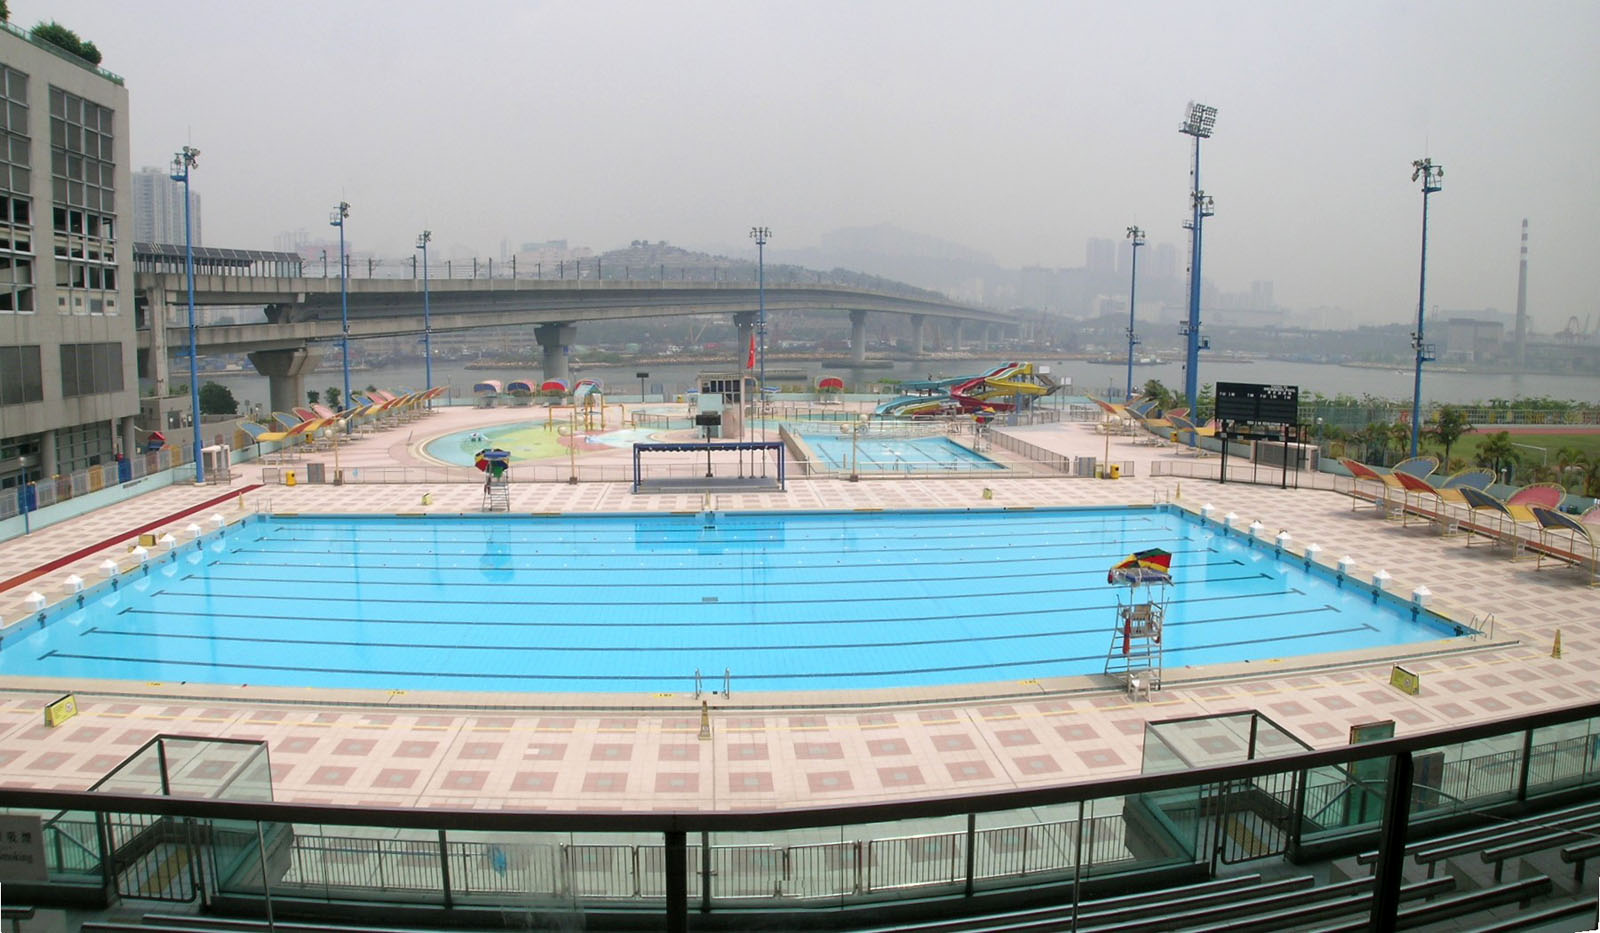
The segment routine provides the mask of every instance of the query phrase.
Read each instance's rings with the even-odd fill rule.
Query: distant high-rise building
[[[1161,243],[1156,245],[1149,272],[1152,279],[1157,280],[1177,279],[1178,274],[1177,248],[1172,243]]]
[[[1273,296],[1273,283],[1269,281],[1258,281],[1251,282],[1250,290],[1249,309],[1254,310],[1272,310],[1275,306]]]
[[[1116,242],[1107,238],[1089,238],[1086,247],[1086,269],[1091,276],[1102,275],[1111,276],[1117,272],[1116,256]]]
[[[181,245],[185,243],[185,223],[181,184],[172,180],[170,172],[166,169],[147,167],[132,173],[132,204],[131,202],[134,242]],[[191,192],[192,245],[202,245],[200,194]]]

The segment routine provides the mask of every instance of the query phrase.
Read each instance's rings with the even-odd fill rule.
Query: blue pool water
[[[850,471],[853,463],[857,472],[905,472],[920,473],[946,471],[1002,470],[1005,466],[943,436],[912,438],[885,438],[863,437],[853,442],[849,433],[804,433],[803,439],[820,461],[833,471]]]
[[[86,601],[84,608],[8,630],[0,644],[0,674],[152,681],[486,691],[686,692],[698,667],[713,688],[729,670],[735,691],[934,685],[1101,673],[1113,638],[1114,610],[1127,591],[1105,583],[1108,567],[1134,550],[1160,546],[1174,553],[1165,642],[1167,668],[1286,657],[1440,639],[1459,633],[1449,621],[1421,614],[1274,558],[1270,548],[1218,536],[1177,510],[1149,507],[992,512],[718,513],[711,528],[702,515],[518,517],[260,517],[180,550]]]

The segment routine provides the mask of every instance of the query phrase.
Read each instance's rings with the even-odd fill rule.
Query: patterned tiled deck
[[[1276,662],[1239,666],[1207,680],[1194,671],[1168,671],[1175,685],[1143,703],[1079,679],[937,690],[712,698],[712,736],[701,741],[698,704],[691,696],[611,697],[257,689],[178,684],[44,683],[22,677],[0,680],[0,785],[83,789],[158,732],[269,741],[276,797],[280,800],[414,806],[580,810],[777,808],[957,794],[1079,781],[1138,771],[1144,721],[1257,708],[1315,746],[1341,745],[1352,723],[1394,718],[1402,735],[1564,705],[1600,696],[1600,593],[1567,569],[1534,570],[1534,561],[1388,522],[1337,493],[1182,480],[1020,477],[947,480],[791,481],[789,492],[719,494],[717,509],[974,508],[1145,502],[1174,496],[1292,533],[1295,546],[1318,542],[1325,562],[1353,554],[1364,577],[1386,568],[1402,593],[1425,583],[1440,607],[1462,619],[1493,612],[1495,640],[1519,642],[1407,662],[1422,678],[1422,694],[1413,697],[1388,686],[1389,662],[1309,669]],[[218,495],[216,487],[173,486],[0,545],[0,580]],[[477,512],[482,492],[475,484],[435,485],[429,507],[415,486],[271,486],[244,495],[244,508],[301,512]],[[513,512],[664,511],[698,508],[700,495],[633,495],[626,484],[514,485]],[[0,618],[19,619],[27,590],[59,595],[70,572],[93,580],[102,552],[0,593]],[[1029,442],[1065,452],[1104,456],[1106,441],[1081,424],[1025,429]],[[380,436],[343,453],[346,466],[414,461],[414,444]],[[69,688],[77,692],[81,713],[56,729],[41,725],[41,706]],[[416,436],[455,430],[488,413],[451,410],[413,427]],[[1112,458],[1138,461],[1136,472],[1147,478],[1150,460],[1174,454],[1113,439]],[[1563,651],[1558,660],[1550,650],[1559,629]],[[218,510],[237,517],[239,502]],[[125,554],[125,539],[108,552]]]

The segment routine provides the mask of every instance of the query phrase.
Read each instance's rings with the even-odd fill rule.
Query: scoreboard
[[[1295,425],[1298,420],[1298,386],[1218,382],[1216,388],[1216,417],[1219,421],[1256,424]]]

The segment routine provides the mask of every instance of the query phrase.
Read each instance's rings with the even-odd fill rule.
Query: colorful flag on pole
[[[747,365],[747,369],[754,369],[756,364],[757,347],[755,334],[752,332],[750,339],[748,352]]]

